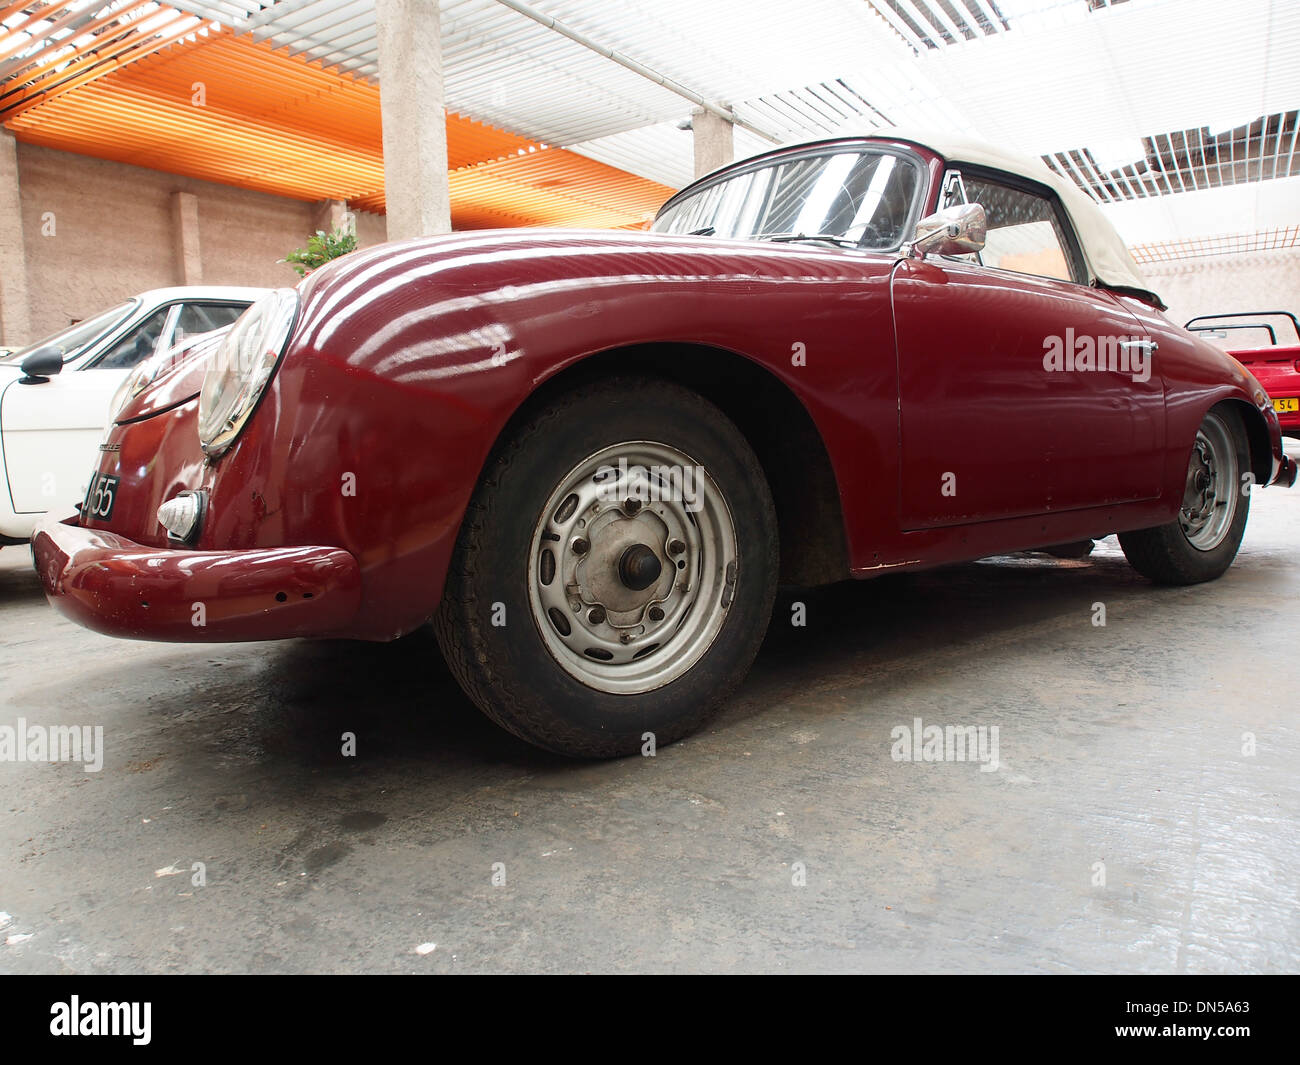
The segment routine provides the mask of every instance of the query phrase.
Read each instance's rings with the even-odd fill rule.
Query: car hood
[[[893,263],[899,252],[841,251],[813,243],[798,244],[645,231],[538,228],[472,230],[385,243],[350,253],[313,270],[298,286],[302,309],[295,333],[315,330],[323,318],[350,314],[357,308],[398,291],[404,296],[433,289],[452,301],[521,294],[539,285],[589,284],[602,271],[589,265],[634,254],[641,263],[637,276],[648,282],[684,277],[789,276],[807,281],[810,268],[829,276],[860,274],[863,262]],[[519,291],[498,285],[502,265],[517,271]]]
[[[195,398],[200,393],[209,358],[219,348],[225,329],[201,337],[182,351],[172,351],[162,357],[162,362],[155,376],[139,394],[126,400],[114,416],[114,423],[121,424],[137,421],[160,414]]]

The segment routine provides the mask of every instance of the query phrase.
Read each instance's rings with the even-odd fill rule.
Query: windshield
[[[818,238],[874,250],[894,249],[904,241],[922,177],[921,167],[909,158],[878,149],[855,148],[801,157],[738,173],[707,185],[662,209],[651,229],[656,232],[758,240]]]
[[[64,356],[65,362],[78,354],[87,346],[121,323],[135,307],[137,301],[131,300],[93,317],[76,323],[41,340],[16,351],[0,360],[6,362],[17,362],[38,349],[50,346],[57,346]]]

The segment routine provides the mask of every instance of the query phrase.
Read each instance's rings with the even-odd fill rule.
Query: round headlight
[[[249,307],[233,326],[209,362],[201,389],[199,405],[199,438],[203,451],[210,457],[219,456],[230,447],[255,409],[277,366],[293,326],[298,304],[297,293],[291,289],[279,289],[268,294]]]

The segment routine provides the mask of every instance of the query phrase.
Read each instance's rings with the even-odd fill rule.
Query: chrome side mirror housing
[[[950,206],[920,220],[917,224],[915,237],[909,248],[910,255],[920,258],[927,254],[946,256],[969,254],[983,250],[986,240],[987,223],[985,209],[977,202]]]

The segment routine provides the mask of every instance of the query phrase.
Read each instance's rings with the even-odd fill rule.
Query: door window
[[[986,244],[980,255],[983,265],[1030,275],[1080,282],[1073,242],[1060,209],[1053,199],[1037,193],[988,180],[976,175],[963,174],[966,201],[983,205],[987,218]]]
[[[185,303],[181,310],[172,344],[179,344],[189,337],[205,333],[231,325],[246,309],[245,304]]]
[[[152,314],[109,349],[107,353],[94,364],[93,369],[130,369],[156,352],[172,307],[164,307]]]

